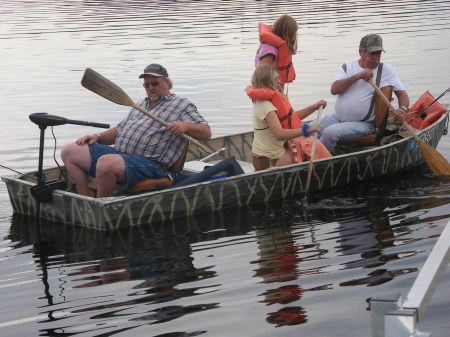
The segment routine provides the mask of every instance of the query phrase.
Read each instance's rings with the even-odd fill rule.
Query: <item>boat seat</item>
[[[127,189],[127,192],[135,192],[133,193],[139,192],[159,189],[171,186],[174,184],[174,179],[172,175],[176,176],[180,174],[183,169],[184,164],[186,157],[187,152],[189,143],[187,142],[179,158],[175,162],[168,170],[169,174],[162,178],[151,178],[142,180]]]
[[[387,105],[379,95],[377,95],[376,102],[374,107],[376,112],[375,117],[375,124],[376,132],[371,134],[356,138],[340,141],[338,142],[337,146],[348,146],[352,147],[359,146],[378,146],[385,133],[386,129],[387,122],[389,114],[389,108]],[[392,96],[393,88],[392,86],[387,86],[380,89],[386,97],[390,100],[392,100]]]

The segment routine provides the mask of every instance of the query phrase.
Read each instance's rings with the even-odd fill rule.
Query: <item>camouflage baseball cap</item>
[[[359,48],[361,48],[370,52],[382,51],[385,52],[382,45],[382,39],[379,35],[375,34],[368,34],[361,39]]]
[[[168,78],[169,77],[166,68],[165,68],[159,64],[154,63],[149,65],[144,69],[144,73],[142,73],[139,77],[139,78],[143,78],[148,75],[160,77],[164,77]]]

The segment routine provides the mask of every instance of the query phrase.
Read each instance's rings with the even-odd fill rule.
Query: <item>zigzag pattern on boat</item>
[[[297,194],[302,194],[306,182],[308,162],[199,183],[191,185],[133,195],[122,195],[114,197],[97,199],[78,195],[72,192],[57,190],[53,192],[53,203],[41,203],[41,217],[56,222],[65,222],[102,230],[134,226],[206,212],[222,210],[232,207],[244,206],[288,197]],[[377,177],[394,174],[411,168],[424,162],[420,150],[412,136],[383,146],[367,148],[361,151],[349,153],[315,161],[309,191],[318,191]],[[34,215],[36,210],[36,202],[29,190],[36,183],[29,178],[33,173],[1,177],[6,184],[13,208],[15,213]],[[212,150],[226,148],[225,156],[234,156],[238,161],[251,162],[251,148],[253,137],[252,131],[213,139],[206,144]],[[435,148],[448,126],[448,111],[435,123],[418,133],[420,139]],[[203,156],[200,150],[191,144],[187,156],[187,161],[198,160]],[[58,168],[43,170],[48,179],[64,179]]]

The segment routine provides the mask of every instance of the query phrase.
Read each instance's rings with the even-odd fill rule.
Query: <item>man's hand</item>
[[[174,121],[176,122],[173,122],[167,126],[167,130],[172,133],[176,135],[181,135],[182,133],[186,133],[189,129],[189,125],[186,123],[178,121]]]
[[[98,142],[100,137],[98,134],[93,134],[95,135],[87,135],[76,140],[75,143],[79,145],[81,145],[86,143],[90,145],[94,144]]]
[[[396,110],[393,115],[394,115],[395,120],[396,120],[402,123],[405,119],[406,115],[406,111],[404,109],[400,108]]]
[[[360,79],[362,79],[367,82],[371,79],[373,78],[373,72],[369,68],[365,68],[363,71],[358,74]]]
[[[110,145],[114,144],[115,140],[118,135],[118,132],[116,128],[111,128],[105,131],[100,134],[87,135],[76,140],[75,143],[79,145],[81,145],[86,143],[90,145],[97,143],[99,144]]]
[[[345,93],[354,83],[361,79],[367,82],[368,81],[373,78],[373,72],[369,68],[365,68],[364,70],[350,77],[333,82],[330,91],[332,95],[337,95]]]

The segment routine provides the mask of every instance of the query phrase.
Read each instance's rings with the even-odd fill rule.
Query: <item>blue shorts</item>
[[[139,181],[150,178],[163,178],[166,174],[166,170],[162,165],[155,161],[139,155],[122,153],[118,152],[111,146],[100,144],[89,145],[91,160],[91,165],[88,174],[94,178],[96,175],[96,168],[98,159],[102,156],[108,154],[116,154],[122,157],[125,163],[126,167],[127,181],[124,185],[127,187],[132,186]]]

